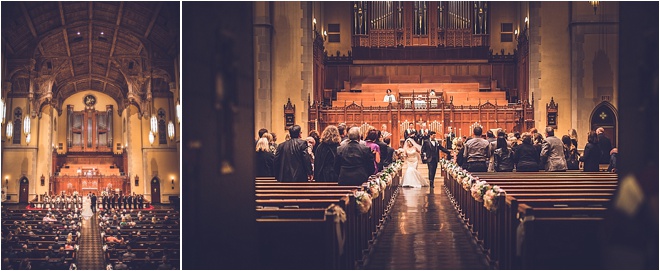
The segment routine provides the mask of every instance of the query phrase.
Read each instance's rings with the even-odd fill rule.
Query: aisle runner
[[[102,249],[102,244],[96,214],[88,220],[83,219],[81,232],[80,247],[78,253],[78,269],[85,270],[98,270],[105,269],[103,252]]]
[[[484,255],[480,253],[470,236],[469,232],[460,220],[445,193],[442,185],[443,180],[438,169],[435,180],[435,188],[432,192],[429,187],[417,188],[402,188],[395,204],[392,214],[392,219],[388,222],[380,236],[369,259],[365,269],[488,269],[489,267]],[[423,177],[427,177],[429,172],[425,164],[419,164],[418,169]],[[404,173],[406,168],[402,168]]]

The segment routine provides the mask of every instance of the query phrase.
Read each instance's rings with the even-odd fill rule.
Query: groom
[[[93,213],[96,213],[97,198],[95,194],[93,193],[91,197],[91,209]]]
[[[421,153],[422,151],[423,163],[428,165],[429,178],[430,186],[434,188],[434,179],[436,172],[439,159],[439,152],[441,151],[449,155],[451,153],[436,140],[436,131],[429,131],[429,138],[423,142],[422,148]]]

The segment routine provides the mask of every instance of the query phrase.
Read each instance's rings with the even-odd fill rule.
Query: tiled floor
[[[489,269],[488,263],[484,255],[478,250],[477,245],[473,242],[468,230],[461,221],[446,195],[442,186],[442,179],[438,170],[435,180],[435,188],[402,188],[391,214],[392,219],[388,221],[383,231],[379,237],[364,269]],[[420,165],[419,170],[423,177],[429,176],[425,165]]]
[[[88,220],[82,220],[82,229],[80,241],[80,248],[78,252],[78,268],[82,270],[94,270],[105,269],[101,238],[98,226],[96,215],[94,215]]]

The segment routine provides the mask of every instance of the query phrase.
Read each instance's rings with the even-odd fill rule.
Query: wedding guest
[[[482,138],[482,128],[477,126],[473,130],[474,137],[465,143],[464,150],[464,154],[466,158],[467,166],[467,170],[471,172],[486,172],[488,168],[488,162],[490,158],[491,151],[490,150],[490,143],[486,140]]]
[[[618,169],[617,170],[618,151],[618,149],[617,148],[613,148],[610,152],[610,163],[607,170],[608,172],[617,173]]]
[[[493,167],[494,171],[499,172],[512,172],[514,167],[513,158],[513,152],[508,143],[504,135],[498,136],[496,148],[494,152],[492,162],[493,160]]]
[[[269,146],[268,141],[265,137],[260,139],[259,139],[256,145],[256,165],[255,163],[256,171],[256,177],[274,177],[273,170],[274,156],[270,149],[270,144]]]
[[[316,153],[316,150],[320,141],[320,136],[318,132],[319,131],[313,130],[309,132],[309,137],[313,138],[315,143],[314,144],[312,150],[313,153]]]
[[[300,137],[301,127],[298,125],[293,125],[288,132],[291,138],[278,146],[277,153],[274,160],[274,175],[279,182],[305,182],[313,178],[312,166],[309,154],[307,151],[308,143],[298,137]]]
[[[261,137],[266,139],[268,139],[267,140],[269,147],[269,151],[274,155],[276,151],[276,145],[274,144],[274,140],[272,134],[268,133],[266,133]]]
[[[349,130],[348,135],[349,141],[346,145],[338,147],[335,163],[335,171],[339,173],[338,180],[339,185],[360,185],[365,182],[374,170],[374,164],[373,155],[370,148],[359,143],[360,137],[360,131],[358,127],[354,127]]]
[[[337,126],[330,125],[325,128],[322,134],[321,141],[318,145],[314,162],[314,180],[317,182],[337,182],[338,178],[338,172],[335,171],[334,165],[337,154],[337,149],[341,140]]]
[[[583,156],[580,157],[579,161],[584,162],[583,169],[584,172],[599,172],[599,162],[601,158],[602,154],[601,155],[601,150],[598,144],[598,133],[591,131],[593,132],[589,132],[587,139],[588,143],[586,145],[584,149]]]
[[[610,139],[605,135],[605,131],[603,127],[598,127],[596,130],[597,135],[598,139],[597,143],[602,153],[601,156],[600,160],[600,164],[609,164],[610,156],[609,154],[612,148],[612,144]]]
[[[546,127],[545,131],[546,137],[542,144],[542,149],[540,155],[544,162],[546,171],[551,172],[557,172],[566,171],[567,168],[564,153],[564,146],[561,140],[554,136],[554,129],[551,127]]]
[[[523,133],[521,137],[522,139],[522,144],[519,145],[513,150],[514,154],[514,162],[516,166],[516,172],[537,172],[539,169],[540,158],[540,154],[532,144],[532,135],[529,133]]]
[[[379,136],[378,131],[374,129],[370,129],[367,134],[366,139],[365,137],[366,146],[369,147],[373,156],[374,164],[374,168],[372,174],[374,174],[378,172],[378,163],[379,165],[381,159],[380,156],[381,156],[380,147],[376,142],[377,141]]]
[[[579,168],[579,154],[576,148],[573,144],[571,137],[569,135],[565,135],[563,136],[562,137],[562,142],[564,145],[564,154],[568,170],[578,170]]]
[[[260,128],[258,132],[258,136],[256,140],[255,141],[255,146],[258,140],[259,139],[263,137],[263,134],[268,133],[268,130],[264,128]]]

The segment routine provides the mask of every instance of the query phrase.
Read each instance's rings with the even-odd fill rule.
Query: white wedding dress
[[[402,187],[410,187],[419,188],[423,186],[429,186],[429,182],[423,178],[421,174],[418,172],[417,168],[419,160],[421,160],[421,156],[419,150],[413,147],[414,148],[406,148],[405,151],[407,157],[406,160],[406,164],[407,168],[403,176],[403,180]]]
[[[93,214],[91,208],[91,199],[88,197],[83,197],[83,204],[81,216],[85,219],[89,219]]]

